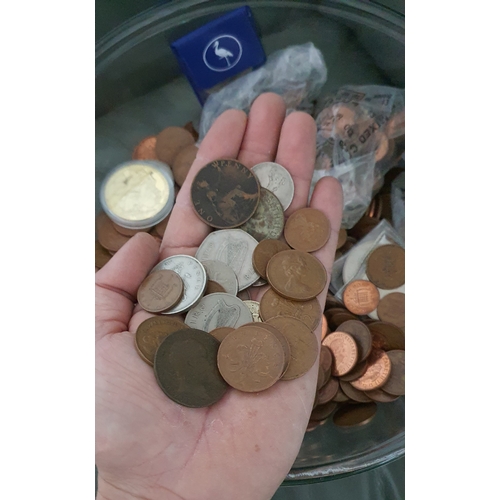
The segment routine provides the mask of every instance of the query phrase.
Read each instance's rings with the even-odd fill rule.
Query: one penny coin
[[[273,256],[270,260],[267,267],[267,278],[270,285],[278,294],[290,299],[300,301],[310,300],[320,294],[327,284],[327,275],[326,270],[322,263],[315,257],[305,252],[294,250],[287,250]]]
[[[379,321],[375,321],[368,324],[367,325],[372,335],[372,343],[373,347],[387,351],[394,350],[405,350],[405,335],[401,329],[391,323]]]
[[[285,250],[290,250],[290,248],[284,241],[273,239],[265,239],[259,242],[252,255],[252,263],[256,272],[258,273],[260,277],[266,279],[266,270],[269,260],[276,254]]]
[[[326,372],[330,375],[332,365],[333,361],[333,356],[331,351],[327,346],[323,345],[321,345],[320,352],[320,358],[319,363],[320,369]]]
[[[380,246],[373,250],[368,258],[366,268],[366,273],[370,281],[378,287],[382,289],[392,289],[397,288],[405,283],[405,250],[396,244]]]
[[[331,230],[329,221],[325,214],[321,211],[316,209],[307,207],[295,211],[288,219],[285,225],[284,234],[287,243],[294,249],[306,252],[313,252],[320,249],[325,245],[329,238]]]
[[[149,274],[140,285],[137,294],[137,299],[142,308],[147,311],[153,313],[159,313],[168,310],[177,304],[183,296],[184,288],[184,283],[180,276],[175,272],[171,270],[159,270]]]
[[[380,319],[383,321],[391,323],[401,328],[405,328],[405,293],[395,292],[385,296],[381,299],[377,308],[377,313]]]
[[[227,293],[223,286],[222,286],[218,283],[212,280],[207,280],[207,285],[205,291],[205,295],[208,295],[214,293]]]
[[[400,396],[393,396],[385,392],[384,390],[380,389],[376,389],[372,391],[365,391],[365,394],[372,400],[378,402],[385,403],[389,403],[395,401],[400,398],[398,397]]]
[[[340,324],[336,330],[347,333],[353,337],[358,347],[358,362],[364,361],[370,353],[372,348],[372,336],[370,330],[363,322],[356,320],[350,320]]]
[[[181,320],[174,317],[156,316],[146,320],[139,325],[135,337],[136,347],[142,359],[153,367],[155,353],[164,338],[175,331],[187,329],[187,325]]]
[[[137,160],[159,160],[155,150],[157,140],[156,136],[148,136],[139,142],[134,149],[132,155],[132,159]]]
[[[319,390],[318,395],[318,404],[324,404],[330,401],[334,398],[338,391],[339,387],[339,383],[338,379],[331,377],[330,376],[328,382]]]
[[[350,371],[345,375],[339,378],[341,379],[341,380],[349,382],[355,380],[361,376],[365,373],[368,366],[368,364],[366,360],[359,363]]]
[[[361,315],[367,314],[377,308],[380,296],[378,289],[373,283],[365,280],[355,280],[348,284],[344,290],[343,295],[344,303],[348,310],[354,314]]]
[[[336,395],[335,396],[332,400],[333,401],[339,403],[343,403],[349,401],[350,401],[350,399],[342,390],[340,385]]]
[[[178,186],[182,186],[195,159],[198,151],[198,146],[191,144],[180,151],[176,156],[172,166],[172,170],[175,182]]]
[[[333,332],[323,340],[322,344],[327,347],[332,351],[333,358],[332,369],[332,375],[338,377],[346,374],[356,365],[358,356],[358,351],[356,343],[352,337],[348,334],[343,332]]]
[[[99,268],[99,269],[103,267],[111,258],[112,257],[110,253],[97,241],[95,241],[95,267]]]
[[[379,349],[373,349],[368,359],[368,366],[366,372],[359,378],[351,382],[352,386],[361,391],[368,391],[380,388],[386,383],[389,378],[391,370],[391,362],[386,352]]]
[[[310,419],[314,421],[322,420],[331,416],[338,406],[338,404],[332,400],[326,403],[321,405],[317,405],[313,410],[311,414]]]
[[[331,331],[328,325],[328,323],[325,316],[323,315],[322,314],[321,325],[321,342],[330,332],[331,334]]]
[[[214,160],[202,168],[194,178],[191,188],[191,197],[195,211],[199,218],[211,226],[220,229],[234,228],[243,224],[252,217],[256,210],[260,196],[260,186],[254,174],[244,165],[236,160],[228,159]]]
[[[348,382],[340,380],[340,386],[345,394],[354,401],[361,403],[368,403],[372,401],[364,392],[356,389]]]
[[[212,330],[209,333],[213,336],[220,342],[222,342],[227,335],[235,330],[235,328],[229,327],[220,327]]]
[[[342,309],[336,309],[332,309],[325,311],[325,315],[327,319],[328,324],[331,330],[336,330],[338,326],[339,326],[347,321],[357,321],[357,317],[352,314],[346,310]]]
[[[276,337],[264,328],[253,326],[243,326],[227,335],[220,345],[217,356],[217,362],[220,373],[227,383],[234,388],[244,392],[259,392],[269,388],[277,382],[282,374],[285,362],[285,358],[282,346]]]
[[[190,145],[194,144],[194,138],[188,131],[181,127],[173,127],[168,127],[161,131],[157,136],[157,140],[155,148],[156,156],[162,161],[166,163],[170,166],[172,166],[177,155],[181,150]]]
[[[160,387],[169,398],[179,404],[189,407],[204,407],[212,405],[222,398],[228,388],[217,367],[217,352],[219,348],[219,341],[207,332],[191,329],[186,329],[173,332],[165,338],[157,349],[154,360],[154,370],[157,381]]]
[[[338,235],[337,243],[337,247],[335,248],[339,249],[343,247],[347,240],[347,232],[344,228],[340,228]]]
[[[348,427],[365,425],[373,419],[377,410],[377,406],[374,402],[368,403],[350,404],[343,406],[336,411],[333,416],[333,421],[335,425],[342,427]]]
[[[405,394],[405,350],[393,350],[386,353],[391,362],[391,372],[388,380],[382,387],[383,391],[393,396],[401,396]]]
[[[109,251],[114,252],[118,251],[130,238],[119,233],[115,228],[110,218],[105,215],[100,216],[98,224],[96,220],[97,237],[98,241],[103,247]]]

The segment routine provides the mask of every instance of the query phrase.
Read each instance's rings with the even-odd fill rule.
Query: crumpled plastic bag
[[[404,241],[405,237],[405,173],[403,170],[394,180],[391,185],[391,204],[393,225]]]

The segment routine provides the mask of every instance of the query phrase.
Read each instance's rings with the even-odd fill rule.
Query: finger
[[[286,110],[286,106],[282,97],[273,93],[266,93],[260,95],[253,103],[249,113],[247,126],[239,154],[238,160],[249,168],[259,163],[267,161],[274,161],[276,154],[281,129],[285,116]]]
[[[196,157],[178,194],[162,242],[160,253],[161,259],[177,254],[183,254],[194,255],[196,249],[212,229],[199,218],[194,211],[191,199],[191,186],[195,176],[203,166],[212,161],[224,157],[237,158],[245,131],[247,120],[246,114],[239,110],[228,110],[218,117],[208,132],[201,144]]]
[[[141,232],[132,237],[95,276],[96,290],[95,294],[96,304],[96,340],[109,333],[115,333],[127,330],[139,286],[151,269],[158,262],[158,255],[159,245],[151,235]]]
[[[316,126],[313,118],[305,112],[292,112],[285,120],[282,127],[278,150],[275,161],[285,167],[291,173],[294,183],[294,197],[290,207],[286,210],[285,215],[288,216],[298,209],[307,206],[311,180],[313,174],[316,151]]]

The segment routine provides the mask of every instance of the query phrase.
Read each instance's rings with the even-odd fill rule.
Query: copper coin
[[[339,378],[341,379],[341,380],[349,382],[355,380],[361,376],[366,372],[368,365],[367,361],[366,360],[359,363],[351,370],[345,375]]]
[[[322,314],[321,325],[321,342],[330,332],[331,334],[331,331],[329,327],[325,316],[323,315]]]
[[[295,211],[288,219],[285,225],[284,234],[287,243],[294,249],[305,252],[313,252],[323,247],[327,242],[330,236],[331,229],[329,220],[322,211],[312,208],[307,207]]]
[[[369,329],[363,322],[356,320],[350,320],[340,324],[336,330],[347,333],[353,337],[358,347],[358,362],[366,360],[372,349],[372,336]]]
[[[333,308],[340,308],[345,309],[343,303],[339,300],[330,292],[328,292],[326,297],[325,306],[325,311],[330,309]]]
[[[372,342],[373,348],[382,349],[386,351],[395,350],[405,350],[405,335],[401,329],[391,323],[379,321],[375,321],[367,325],[372,335]]]
[[[346,310],[337,308],[333,309],[329,309],[324,313],[328,323],[329,328],[334,332],[338,326],[343,323],[350,320],[357,321],[357,317],[352,314]]]
[[[280,252],[286,250],[290,250],[290,247],[285,242],[274,239],[265,239],[259,242],[252,255],[252,263],[255,270],[261,278],[267,278],[266,271],[267,265],[272,256]]]
[[[226,392],[228,386],[217,369],[217,352],[219,348],[219,341],[210,334],[201,330],[186,329],[173,332],[165,338],[157,349],[154,360],[154,371],[159,386],[170,399],[181,405],[194,408],[210,406],[220,400]]]
[[[227,383],[234,388],[244,392],[259,392],[269,388],[277,382],[282,374],[285,362],[285,356],[281,345],[276,336],[260,326],[243,326],[226,336],[220,345],[217,356],[217,362],[220,373]]]
[[[347,238],[347,232],[344,228],[340,228],[338,235],[337,246],[336,248],[339,249],[343,247],[346,242]]]
[[[167,217],[157,224],[154,227],[152,232],[156,233],[160,238],[163,238],[170,216],[170,213]]]
[[[308,301],[300,302],[290,300],[280,296],[275,291],[270,288],[263,295],[260,302],[260,315],[264,321],[277,316],[292,316],[306,324],[313,332],[316,328],[321,320],[321,307],[318,300],[314,298]]]
[[[311,414],[310,419],[314,421],[317,420],[322,420],[331,416],[338,406],[338,402],[330,401],[324,404],[316,406],[313,410]]]
[[[291,380],[300,377],[309,371],[314,364],[318,356],[319,348],[318,342],[315,335],[305,324],[293,317],[287,316],[277,316],[265,322],[278,329],[284,335],[288,342],[290,347],[290,363],[282,378],[284,380]]]
[[[366,372],[359,378],[351,382],[353,387],[361,391],[368,391],[380,388],[386,383],[389,378],[391,370],[391,362],[386,352],[379,349],[373,349],[368,359],[368,366]]]
[[[358,351],[356,343],[352,337],[348,334],[343,332],[333,332],[325,338],[322,343],[332,351],[333,358],[332,369],[332,375],[337,376],[342,376],[346,374],[356,365],[358,356]]]
[[[260,188],[260,198],[256,210],[250,219],[247,220],[240,228],[251,235],[259,242],[266,239],[277,239],[282,234],[285,221],[283,208],[278,198],[270,191],[262,187]]]
[[[109,251],[115,252],[119,250],[123,245],[129,241],[130,237],[120,234],[115,228],[110,218],[106,216],[101,216],[99,220],[99,224],[97,226],[97,237],[99,242],[103,247]]]
[[[319,390],[318,395],[318,404],[324,404],[328,402],[333,400],[337,393],[339,388],[339,380],[335,378],[330,377],[327,383]]]
[[[199,137],[199,135],[197,131],[194,126],[192,121],[191,121],[187,123],[182,127],[184,128],[192,135],[194,140],[197,141],[198,141]]]
[[[229,327],[219,327],[214,329],[209,332],[212,335],[220,342],[222,342],[227,335],[235,330],[235,328]]]
[[[95,267],[99,268],[99,269],[103,267],[111,258],[112,257],[110,253],[97,241],[95,241]]]
[[[330,374],[333,361],[333,356],[331,351],[327,346],[323,345],[321,345],[320,350],[320,356],[319,365],[321,370],[323,370],[329,374]]]
[[[377,310],[378,317],[383,321],[391,323],[401,328],[405,328],[405,293],[393,292],[383,297],[380,301]]]
[[[331,373],[325,371],[320,367],[318,371],[318,376],[316,388],[316,391],[319,391],[328,381],[331,377]],[[318,404],[316,400],[314,405]]]
[[[340,386],[345,394],[354,401],[361,403],[368,403],[372,401],[364,392],[356,389],[348,382],[340,380]]]
[[[182,186],[193,163],[196,157],[199,148],[195,145],[191,144],[180,151],[176,156],[172,166],[172,170],[175,181],[177,185]]]
[[[389,378],[386,383],[382,386],[382,390],[392,396],[400,396],[405,394],[405,350],[393,350],[386,353],[391,363],[391,372]]]
[[[382,389],[376,389],[372,391],[365,391],[365,393],[370,399],[374,401],[383,403],[387,403],[395,401],[400,398],[398,397],[400,396],[393,396],[387,393]]]
[[[212,227],[223,229],[235,228],[245,223],[256,211],[260,195],[260,186],[253,172],[244,165],[236,160],[228,159],[214,160],[202,168],[194,178],[191,188],[191,197],[195,211],[199,218]]]
[[[181,277],[175,272],[171,270],[159,270],[150,273],[141,284],[137,293],[137,298],[138,302],[143,309],[152,313],[158,313],[166,311],[174,306],[179,302],[183,295],[184,289],[184,283]]]
[[[340,386],[335,396],[332,400],[333,401],[339,403],[350,401],[350,399],[342,390]]]
[[[149,232],[151,228],[145,229],[128,229],[120,226],[114,222],[112,221],[113,226],[116,231],[125,236],[131,237],[140,232]]]
[[[139,142],[135,148],[132,154],[132,159],[137,160],[159,160],[158,156],[157,156],[155,151],[157,139],[156,136],[148,136]]]
[[[336,411],[333,416],[333,421],[335,425],[342,427],[348,427],[364,425],[370,422],[375,416],[377,409],[377,404],[373,403],[346,404],[348,405],[343,406]]]
[[[208,295],[214,293],[227,293],[223,286],[216,282],[212,280],[207,280],[207,285],[205,291],[205,295]]]
[[[155,353],[164,338],[175,331],[187,329],[187,325],[181,320],[174,317],[156,316],[146,320],[139,325],[135,337],[136,348],[144,361],[153,366]]]
[[[315,257],[305,252],[294,250],[287,250],[273,256],[270,260],[267,267],[267,278],[270,285],[278,294],[290,299],[300,301],[305,301],[310,300],[319,295],[327,284],[327,273],[325,268],[321,262]]]
[[[157,136],[157,140],[155,150],[158,159],[166,163],[170,166],[172,166],[176,156],[181,150],[190,145],[194,144],[194,138],[187,130],[181,127],[175,127],[168,127],[161,131]]]
[[[393,289],[397,288],[405,283],[405,253],[404,249],[397,245],[392,244],[380,246],[373,250],[367,260],[366,269],[366,273],[370,281],[379,288],[384,289]]]
[[[348,310],[353,313],[359,315],[364,315],[369,313],[376,309],[379,303],[380,295],[376,286],[371,282],[364,280],[355,280],[348,284],[344,290],[343,297],[344,302]]]

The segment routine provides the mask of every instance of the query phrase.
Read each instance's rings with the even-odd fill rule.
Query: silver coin
[[[252,255],[258,243],[251,235],[239,229],[228,229],[224,230],[218,230],[209,234],[201,244],[196,253],[196,258],[201,261],[210,260],[220,261],[232,268],[236,275],[238,282],[238,291],[245,289],[257,281],[259,276],[254,270],[252,262]]]
[[[206,270],[208,280],[214,281],[221,285],[226,291],[228,293],[235,296],[238,292],[238,281],[235,273],[231,267],[221,261],[211,260],[200,261]]]
[[[166,312],[162,313],[166,315],[184,312],[197,303],[202,296],[205,290],[207,282],[207,275],[204,267],[196,258],[186,255],[177,255],[167,258],[158,263],[151,272],[163,269],[173,270],[180,276],[184,284],[184,294],[179,303],[173,308]]]
[[[227,293],[213,293],[202,298],[199,303],[195,306],[187,313],[185,323],[192,328],[199,329],[209,332],[220,327],[229,327],[236,328],[245,324],[253,321],[252,313],[245,303],[235,296]]]
[[[252,172],[256,175],[262,187],[272,192],[279,200],[285,210],[289,207],[293,199],[294,193],[294,183],[291,175],[282,165],[272,162],[262,162],[251,168]]]
[[[254,286],[258,287],[263,286],[268,284],[267,280],[264,279],[260,277],[259,278],[252,286]]]
[[[256,322],[262,322],[262,320],[260,316],[260,303],[256,301],[250,300],[247,300],[243,301],[249,309],[252,315],[253,321]]]

